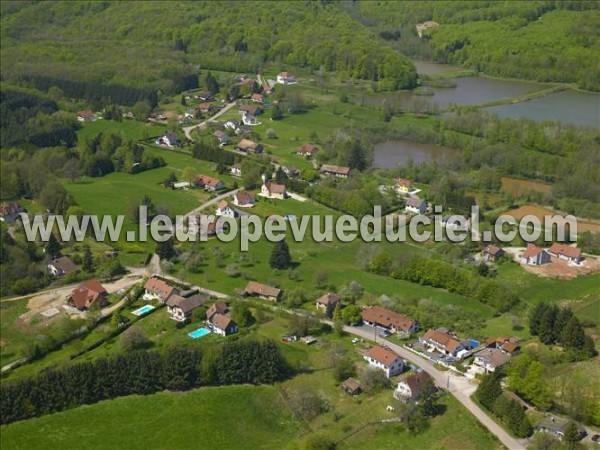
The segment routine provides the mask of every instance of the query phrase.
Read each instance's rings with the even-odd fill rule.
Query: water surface
[[[459,150],[432,144],[425,144],[402,140],[394,140],[381,143],[375,145],[374,152],[373,166],[379,168],[391,168],[401,164],[406,164],[411,160],[416,163],[425,162],[429,162],[457,156],[459,154]]]

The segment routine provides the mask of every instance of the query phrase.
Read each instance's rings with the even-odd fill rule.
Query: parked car
[[[379,334],[381,337],[386,338],[390,336],[392,334],[389,331],[385,330],[384,330],[379,333]]]
[[[360,341],[359,338],[353,338],[351,342],[353,343],[351,344],[355,344],[359,342]]]
[[[592,442],[593,441],[596,442],[600,442],[600,434],[596,434],[591,437]]]

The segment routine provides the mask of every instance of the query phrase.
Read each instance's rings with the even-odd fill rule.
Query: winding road
[[[224,107],[218,112],[214,115],[204,121],[192,126],[182,128],[183,132],[188,140],[193,141],[191,134],[192,130],[196,128],[202,128],[206,126],[210,122],[212,122],[235,106],[238,103],[235,101],[228,104]]]

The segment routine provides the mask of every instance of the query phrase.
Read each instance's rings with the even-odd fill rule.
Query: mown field
[[[366,367],[361,355],[363,344],[351,345],[350,336],[340,337],[334,334],[320,335],[318,343],[308,347],[302,343],[282,343],[279,337],[287,331],[286,320],[277,318],[259,326],[254,336],[276,340],[289,362],[301,372],[291,379],[275,386],[233,386],[199,389],[185,393],[161,393],[144,397],[134,396],[109,401],[10,425],[0,428],[3,448],[12,449],[56,448],[65,449],[86,447],[100,448],[198,448],[198,440],[189,439],[190,434],[201,436],[203,446],[213,449],[238,448],[283,448],[296,449],[297,444],[314,435],[336,442],[341,449],[420,448],[439,448],[458,449],[494,449],[501,448],[495,439],[489,435],[463,407],[451,397],[445,396],[441,401],[445,413],[430,420],[425,432],[410,435],[397,424],[381,424],[380,420],[393,417],[394,413],[386,412],[386,406],[394,403],[391,389],[352,398],[341,392],[333,376],[331,353],[341,349],[354,360],[359,371]],[[288,396],[308,390],[318,391],[328,401],[328,411],[308,421],[294,418]],[[451,426],[457,419],[461,424],[460,430]],[[196,342],[201,346],[204,338]]]

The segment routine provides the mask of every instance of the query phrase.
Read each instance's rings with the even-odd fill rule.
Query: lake
[[[379,168],[391,168],[401,164],[405,164],[411,159],[416,163],[433,161],[456,156],[459,154],[459,150],[432,144],[425,144],[402,140],[393,140],[374,145],[374,153],[373,166]]]
[[[417,73],[425,75],[436,74],[444,73],[454,71],[463,70],[461,67],[453,66],[445,64],[441,64],[424,61],[418,60],[412,60],[417,70]]]
[[[474,105],[523,95],[547,87],[541,84],[508,80],[502,80],[471,76],[470,77],[454,78],[457,86],[453,88],[430,88],[434,95],[422,96],[416,96],[409,92],[387,93],[374,93],[366,96],[366,103],[374,105],[381,105],[383,100],[394,101],[400,101],[400,104],[406,106],[414,97],[437,104],[439,108],[445,108],[451,104],[464,105]]]
[[[502,118],[510,118],[517,119],[524,117],[538,121],[548,120],[559,121],[587,127],[600,128],[600,93],[584,92],[572,90],[565,90],[529,101],[508,105],[502,105],[485,108],[485,110],[495,114]]]

